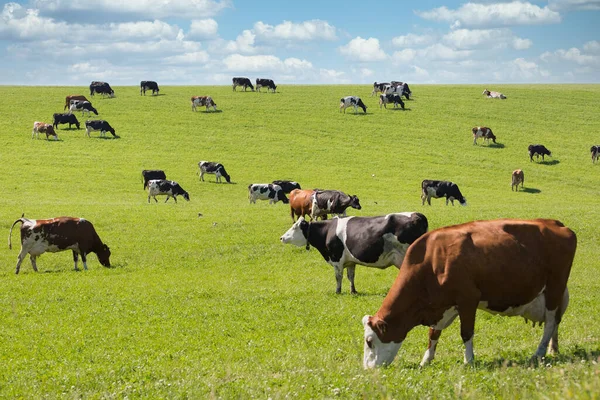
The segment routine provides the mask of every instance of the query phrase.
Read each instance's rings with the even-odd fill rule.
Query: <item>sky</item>
[[[161,85],[231,85],[231,77],[270,78],[278,84],[361,84],[394,80],[421,84],[600,83],[600,0],[493,1],[437,1],[349,0],[344,2],[321,0],[29,0],[0,3],[0,85],[88,85],[93,80],[107,81],[112,85],[139,85],[140,80],[155,80]]]

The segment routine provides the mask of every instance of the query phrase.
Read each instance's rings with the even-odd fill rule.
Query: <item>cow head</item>
[[[109,258],[111,254],[109,247],[105,244],[103,244],[101,249],[100,250],[96,252],[98,259],[101,264],[102,265],[106,267],[110,267],[110,263]]]
[[[304,217],[300,217],[292,226],[289,230],[284,233],[280,238],[280,241],[285,244],[292,244],[299,247],[308,246],[308,240],[309,222],[305,221]]]
[[[378,320],[376,324],[373,323],[373,317],[365,315],[362,320],[364,331],[364,346],[363,365],[364,369],[369,369],[384,365],[389,365],[393,361],[401,346],[403,341],[384,343],[379,337],[377,331],[385,331],[385,322]]]
[[[350,197],[350,207],[360,210],[361,208],[361,206],[358,197],[355,195],[351,196]]]
[[[182,195],[183,197],[186,201],[190,201],[190,198],[188,192],[186,192],[184,191]]]

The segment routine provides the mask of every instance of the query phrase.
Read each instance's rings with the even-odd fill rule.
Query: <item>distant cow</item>
[[[205,161],[201,161],[198,163],[200,179],[204,182],[204,174],[214,174],[217,182],[222,182],[221,177],[224,177],[227,183],[231,183],[231,179],[229,174],[226,171],[224,167],[221,163]]]
[[[428,221],[423,214],[411,212],[389,214],[384,216],[336,218],[326,221],[306,222],[302,216],[293,225],[289,230],[280,237],[281,242],[309,249],[311,245],[317,249],[328,263],[334,267],[336,280],[336,293],[341,293],[343,270],[347,268],[347,277],[350,282],[350,293],[356,293],[354,281],[356,265],[385,269],[392,265],[399,268],[403,261],[407,249],[415,240],[428,231]]]
[[[289,200],[291,216],[293,221],[297,218],[311,216],[311,219],[313,199],[315,191],[313,190],[309,190],[295,189],[290,192]]]
[[[84,269],[87,270],[87,254],[96,252],[99,262],[106,267],[110,267],[110,250],[107,245],[103,243],[93,227],[92,223],[82,218],[63,217],[41,220],[31,220],[23,217],[16,220],[11,227],[9,237],[9,248],[12,248],[11,237],[13,228],[17,223],[21,222],[21,248],[16,266],[16,274],[18,274],[23,260],[29,254],[33,269],[37,272],[36,258],[46,252],[58,252],[72,249],[75,269],[77,271],[78,256],[80,255],[83,262]]]
[[[592,162],[595,163],[600,155],[600,145],[593,145],[590,150],[591,154]]]
[[[117,136],[115,130],[106,120],[87,120],[85,123],[87,136],[90,137],[90,132],[95,131],[100,131],[100,137],[106,137],[106,132],[110,132],[115,138]]]
[[[77,129],[80,129],[80,124],[75,115],[70,113],[54,113],[53,116],[53,126],[56,130],[57,129],[59,124],[69,124],[69,129],[71,129],[71,127],[74,123],[76,125]]]
[[[140,86],[140,95],[145,95],[146,90],[150,90],[152,91],[152,95],[158,95],[159,93],[159,89],[158,84],[154,81],[141,81]]]
[[[533,144],[528,146],[528,153],[530,157],[530,162],[533,161],[533,157],[535,154],[536,158],[536,161],[539,161],[539,157],[541,154],[543,162],[544,160],[544,155],[551,156],[551,152],[544,145],[538,144]]]
[[[58,137],[54,129],[53,125],[48,124],[43,122],[36,121],[33,126],[32,133],[32,139],[36,136],[39,140],[39,134],[42,133],[46,135],[47,141],[50,136],[53,136],[55,140],[58,140]]]
[[[518,185],[521,184],[521,189],[523,189],[524,181],[524,174],[522,170],[521,169],[517,169],[512,172],[512,177],[511,190],[519,191],[518,190]]]
[[[217,110],[216,105],[213,100],[212,97],[208,96],[193,96],[192,98],[191,96],[192,111],[197,111],[197,107],[201,107],[204,106],[206,107],[206,111],[209,111],[210,106],[211,108],[212,106],[215,112]]]
[[[487,140],[487,142],[492,139],[493,143],[496,143],[496,136],[495,136],[490,128],[486,127],[477,126],[472,128],[473,138],[473,144],[477,146],[477,139],[482,138],[484,139],[484,144]]]
[[[243,87],[245,92],[248,86],[252,91],[254,91],[254,87],[251,82],[249,78],[243,77],[235,77],[232,79],[233,85],[233,91],[236,91],[236,87],[239,86]]]
[[[297,189],[301,189],[301,188],[300,184],[294,181],[284,180],[274,180],[272,183],[276,185],[279,185],[286,194],[290,193],[292,190]]]
[[[384,94],[392,94],[396,93],[400,95],[400,96],[404,96],[408,101],[412,93],[407,83],[398,81],[392,81],[390,84],[385,86],[382,92]]]
[[[388,103],[392,103],[394,104],[394,108],[398,108],[397,107],[399,103],[401,107],[404,111],[405,107],[405,103],[402,100],[400,94],[396,93],[392,94],[380,94],[380,101],[379,99],[380,108],[380,110],[382,106],[386,108],[387,110],[387,105]]]
[[[374,82],[373,86],[373,90],[371,94],[371,97],[384,90],[386,86],[390,85],[390,83],[382,83]]]
[[[364,113],[366,113],[367,106],[366,106],[360,98],[361,97],[353,96],[348,96],[341,98],[340,102],[339,111],[345,113],[346,108],[351,107],[353,107],[356,115],[359,106],[362,110],[363,108]]]
[[[147,187],[150,180],[166,180],[166,175],[164,171],[162,170],[143,170],[142,173],[143,187],[144,191]]]
[[[82,117],[87,111],[88,116],[90,116],[92,111],[95,115],[99,115],[97,109],[93,107],[91,103],[88,101],[73,101],[71,105],[70,104],[69,112],[72,113],[77,111],[81,111],[82,113]]]
[[[267,91],[272,90],[274,94],[275,93],[277,87],[272,79],[261,79],[257,78],[256,81],[256,90],[260,92],[260,88],[262,87],[266,87]]]
[[[506,99],[507,97],[503,94],[499,92],[494,91],[490,91],[486,89],[485,89],[482,94],[487,96],[487,98]]]
[[[177,202],[177,196],[181,195],[186,201],[190,201],[189,195],[177,182],[168,180],[160,179],[148,180],[148,203],[150,203],[150,197],[154,198],[155,202],[159,202],[156,198],[157,195],[166,195],[165,204],[172,196],[176,204]]]
[[[81,95],[70,95],[65,97],[65,103],[64,110],[70,109],[69,108],[73,101],[89,101],[85,96]]]
[[[256,203],[256,200],[269,200],[269,204],[273,204],[281,200],[284,204],[289,204],[289,199],[285,195],[285,194],[280,186],[272,184],[250,184],[248,187],[248,196],[250,203]]]
[[[106,95],[110,97],[114,97],[114,91],[110,86],[109,84],[105,82],[93,81],[90,85],[90,94],[92,97],[96,93],[103,95]]]
[[[314,194],[311,213],[311,217],[314,221],[318,217],[326,217],[327,214],[336,214],[346,216],[346,208],[351,207],[360,210],[361,206],[358,197],[355,195],[350,195],[338,190],[320,190],[316,189]]]
[[[454,206],[454,200],[458,200],[461,206],[467,206],[466,198],[461,193],[458,187],[455,183],[449,181],[429,180],[422,180],[422,192],[421,197],[423,206],[426,200],[428,204],[431,205],[431,198],[437,198],[446,197],[446,206],[449,200]]]

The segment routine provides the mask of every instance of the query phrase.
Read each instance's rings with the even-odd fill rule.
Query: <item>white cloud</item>
[[[239,54],[233,54],[226,57],[223,61],[225,68],[230,71],[265,72],[279,72],[277,71],[288,72],[291,70],[313,69],[312,63],[305,60],[300,60],[296,58],[289,58],[283,61],[278,57],[271,55],[259,55],[247,56]]]
[[[370,69],[366,68],[361,68],[359,72],[362,76],[367,77],[369,77],[373,75],[374,73],[374,71]]]
[[[424,58],[428,60],[453,60],[464,59],[472,54],[472,50],[456,50],[452,48],[439,43],[417,51],[418,58]]]
[[[379,40],[375,38],[364,39],[359,36],[351,40],[347,45],[339,47],[340,53],[348,58],[364,62],[371,62],[384,60],[388,57],[380,47]]]
[[[548,62],[564,61],[576,63],[576,64],[585,66],[586,65],[596,65],[600,66],[600,55],[592,55],[583,53],[577,48],[571,48],[567,50],[561,49],[551,52],[547,52],[543,53],[540,57],[543,61]]]
[[[235,41],[229,41],[225,46],[225,51],[231,53],[235,53],[239,52],[244,53],[254,53],[256,50],[254,46],[255,40],[256,35],[250,30],[244,30],[236,39]]]
[[[410,33],[409,34],[401,36],[394,37],[392,40],[392,44],[397,47],[414,47],[423,46],[431,44],[435,41],[435,37],[431,35],[418,35]]]
[[[163,61],[167,64],[203,64],[207,63],[210,59],[210,57],[206,51],[198,51],[194,52],[190,52],[178,55],[167,57],[165,57]]]
[[[218,29],[218,23],[213,19],[204,19],[200,20],[191,20],[190,28],[187,35],[189,38],[200,39],[216,37]]]
[[[509,45],[518,50],[528,49],[532,44],[531,40],[517,37],[508,29],[476,29],[472,30],[466,29],[457,29],[447,34],[441,39],[447,44],[460,49],[485,48],[502,48]]]
[[[518,58],[513,60],[507,64],[506,72],[509,78],[513,80],[520,81],[528,81],[533,82],[542,80],[542,78],[546,78],[551,74],[546,70],[542,69],[534,62],[525,60],[524,58]]]
[[[400,64],[407,63],[413,61],[416,57],[417,55],[417,51],[413,49],[402,49],[404,50],[394,52],[392,56],[392,58],[396,64]]]
[[[585,51],[591,53],[600,53],[600,41],[592,41],[585,43],[583,48],[584,48]]]
[[[319,20],[311,20],[298,23],[287,21],[275,26],[266,24],[261,21],[255,23],[253,30],[258,38],[266,41],[273,40],[305,41],[324,40],[331,41],[336,39],[336,29],[325,21]]]
[[[524,39],[516,37],[512,40],[512,45],[514,49],[519,50],[524,50],[530,48],[533,44],[533,42],[529,39]]]
[[[573,10],[600,10],[600,0],[549,0],[548,3],[549,8],[553,10],[566,10],[564,11]]]

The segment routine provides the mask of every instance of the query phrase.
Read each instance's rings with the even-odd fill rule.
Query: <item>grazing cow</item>
[[[394,104],[394,108],[398,108],[397,107],[399,103],[400,105],[403,110],[405,109],[405,105],[401,98],[401,96],[397,93],[393,93],[395,94],[380,94],[380,101],[379,99],[380,108],[380,110],[383,105],[387,110],[387,105],[388,103],[392,103]]]
[[[43,122],[35,121],[33,126],[32,133],[32,139],[36,136],[39,140],[39,134],[42,133],[46,134],[47,141],[50,136],[53,136],[55,140],[58,140],[58,137],[54,129],[53,125],[47,124]]]
[[[59,124],[69,124],[69,129],[71,129],[71,127],[74,123],[76,125],[77,129],[80,129],[80,124],[75,115],[70,113],[64,113],[62,114],[58,113],[54,113],[53,116],[53,126],[56,130],[57,129]]]
[[[347,267],[347,277],[350,282],[350,293],[356,293],[354,281],[356,264],[382,269],[393,265],[399,268],[409,245],[426,232],[428,228],[428,222],[425,216],[419,213],[409,212],[407,213],[397,213],[374,217],[361,217],[333,218],[332,220],[308,222],[301,216],[293,225],[280,239],[282,243],[288,243],[301,247],[306,246],[307,251],[311,245],[317,249],[328,263],[334,267],[336,279],[336,293],[341,293],[343,269]]]
[[[114,91],[110,86],[109,84],[105,82],[93,81],[90,85],[90,94],[92,97],[96,93],[103,95],[107,95],[112,98],[113,96],[114,98]]]
[[[267,92],[270,90],[272,90],[274,94],[276,91],[277,86],[275,85],[273,80],[269,79],[261,79],[257,78],[256,81],[256,90],[260,92],[260,88],[262,87],[266,87],[267,88]]]
[[[85,96],[81,95],[70,95],[65,97],[65,103],[64,110],[65,110],[69,109],[71,105],[74,101],[89,101]]]
[[[150,180],[166,180],[166,175],[164,171],[162,170],[143,170],[142,173],[143,187],[144,191],[147,187]]]
[[[189,195],[177,182],[163,179],[154,179],[148,181],[148,203],[150,203],[150,199],[152,196],[157,203],[156,195],[166,195],[165,204],[171,196],[177,204],[177,196],[182,195],[185,200],[188,201],[190,200]]]
[[[285,195],[285,194],[280,186],[273,184],[250,184],[248,187],[248,196],[250,203],[256,203],[256,200],[269,200],[269,204],[273,204],[281,200],[284,204],[289,204],[289,199]]]
[[[312,210],[313,198],[315,191],[313,190],[309,190],[295,189],[290,192],[289,200],[291,216],[293,221],[297,218],[302,217],[311,216]]]
[[[590,150],[591,154],[592,162],[595,163],[600,155],[600,145],[593,145]]]
[[[542,157],[543,162],[544,160],[544,155],[551,156],[551,151],[547,149],[544,145],[538,144],[533,145],[533,144],[528,146],[528,153],[530,157],[530,162],[533,161],[533,157],[535,154],[536,158],[536,161],[539,161],[539,156],[541,155]]]
[[[506,99],[507,97],[503,94],[499,92],[494,91],[490,91],[486,89],[485,89],[482,94],[487,96],[487,98],[493,98],[502,99]]]
[[[380,92],[383,92],[386,86],[390,85],[390,83],[382,83],[374,82],[373,86],[373,90],[371,94],[371,97],[375,95]]]
[[[343,192],[336,190],[320,190],[316,189],[313,197],[313,201],[311,213],[311,217],[314,221],[318,217],[323,217],[325,220],[327,214],[336,214],[346,216],[346,208],[351,207],[360,210],[361,206],[358,197],[355,195],[348,195]]]
[[[198,163],[199,169],[200,180],[204,181],[203,174],[214,174],[217,182],[222,182],[221,177],[224,177],[227,183],[231,183],[231,179],[229,174],[226,171],[224,167],[221,163],[205,161],[201,161]]]
[[[140,95],[145,95],[146,90],[152,90],[152,95],[158,95],[159,93],[159,89],[158,84],[154,81],[141,81],[140,86]]]
[[[95,131],[100,131],[100,137],[106,137],[106,132],[110,132],[113,136],[113,137],[117,137],[114,127],[113,129],[108,122],[104,120],[87,120],[85,123],[87,136],[90,137],[90,132]]]
[[[73,101],[71,105],[70,104],[69,112],[72,113],[76,111],[81,111],[82,113],[82,117],[87,111],[88,116],[91,116],[90,112],[92,112],[96,115],[98,115],[97,109],[95,109],[89,101]]]
[[[367,107],[358,96],[347,96],[343,98],[341,98],[340,102],[339,111],[343,111],[345,113],[346,108],[351,107],[355,108],[354,109],[356,115],[358,108],[358,107],[362,108],[366,115],[366,111]]]
[[[477,126],[472,128],[473,138],[473,144],[477,146],[477,139],[482,138],[484,139],[484,144],[487,140],[488,144],[490,139],[495,143],[496,143],[496,136],[495,136],[490,128],[486,127]]]
[[[301,188],[300,184],[294,181],[284,180],[274,180],[272,183],[281,187],[284,192],[284,193],[288,194],[293,190],[297,189],[301,189]]]
[[[466,198],[461,193],[458,187],[455,183],[449,181],[429,180],[422,180],[422,192],[421,197],[423,206],[426,200],[430,206],[431,204],[431,198],[437,198],[446,197],[446,206],[449,200],[454,206],[454,200],[458,200],[461,206],[467,206]]]
[[[518,185],[521,184],[521,189],[523,189],[524,181],[524,174],[522,170],[521,169],[517,169],[512,172],[512,176],[511,191],[513,190],[518,191]]]
[[[66,250],[72,250],[75,270],[77,270],[78,256],[80,255],[83,262],[84,269],[87,270],[87,254],[94,252],[103,266],[110,267],[109,259],[111,252],[107,245],[103,243],[93,227],[92,223],[82,218],[63,217],[41,220],[31,220],[23,217],[16,220],[11,227],[9,237],[9,248],[12,248],[11,237],[13,228],[17,223],[21,222],[21,248],[16,266],[16,274],[18,274],[22,262],[27,254],[29,254],[33,269],[37,272],[36,258],[46,252],[58,252]]]
[[[534,357],[544,357],[549,346],[552,351],[558,352],[558,327],[569,301],[567,284],[577,244],[576,234],[559,221],[546,219],[526,220],[503,219],[488,221],[475,221],[434,230],[420,237],[409,247],[398,275],[375,316],[364,316],[362,321],[364,328],[364,352],[363,365],[365,369],[391,363],[410,330],[419,325],[429,326],[429,344],[421,362],[422,367],[433,360],[441,331],[450,325],[456,317],[460,317],[460,334],[465,345],[464,362],[469,364],[474,359],[473,340],[476,312],[477,308],[504,316],[521,316],[527,320],[544,324],[543,335]]]
[[[212,97],[208,96],[191,96],[192,111],[197,111],[197,107],[205,106],[206,108],[207,113],[212,106],[215,112],[217,110],[216,105],[213,100]]]
[[[386,85],[382,91],[383,94],[392,94],[396,93],[401,96],[405,96],[406,99],[409,100],[412,93],[407,83],[403,82],[396,81],[392,81],[389,85]]]
[[[249,78],[243,77],[235,77],[232,79],[233,85],[233,91],[236,91],[236,87],[239,86],[243,87],[245,92],[248,86],[249,86],[254,93],[254,88]]]

